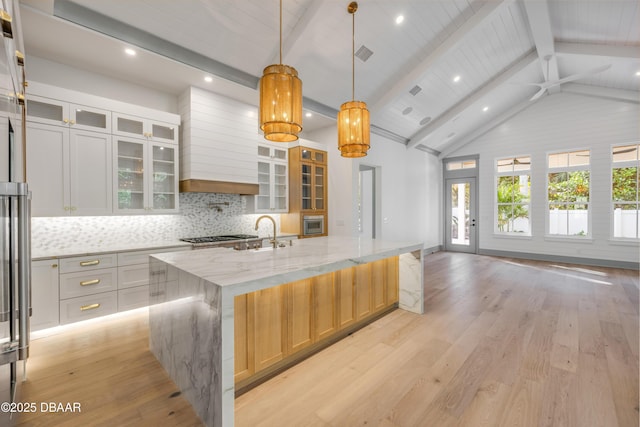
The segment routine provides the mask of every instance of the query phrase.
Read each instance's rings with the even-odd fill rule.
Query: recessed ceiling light
[[[305,117],[310,118],[308,117],[312,117],[312,113],[310,112],[306,112],[305,115]]]
[[[398,15],[395,20],[395,23],[399,25],[400,24],[404,21],[404,16],[402,15]]]
[[[424,118],[418,123],[421,125],[425,125],[430,122],[432,118],[428,116]]]
[[[208,82],[209,83],[213,81],[213,78],[210,76],[205,76],[204,78],[205,82]]]
[[[457,82],[456,83],[460,81],[461,77],[460,75],[457,75],[453,77],[453,82]]]
[[[136,51],[134,49],[130,48],[125,48],[125,53],[130,56],[134,56],[136,55]]]
[[[403,115],[406,115],[412,112],[413,108],[411,107],[406,107],[402,112]]]
[[[640,71],[638,71],[634,74],[637,76],[640,76]]]
[[[489,107],[487,106],[485,106],[482,111],[485,112],[489,110]]]

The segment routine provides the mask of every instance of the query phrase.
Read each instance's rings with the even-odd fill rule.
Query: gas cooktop
[[[226,235],[210,236],[190,238],[183,238],[179,240],[189,243],[195,244],[210,243],[232,241],[237,240],[258,239],[258,235],[237,234],[232,235]]]

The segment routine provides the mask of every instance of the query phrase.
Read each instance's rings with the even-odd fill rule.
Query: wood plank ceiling
[[[541,89],[537,85],[611,65],[607,70],[560,85],[552,85],[543,96],[565,90],[638,102],[640,61],[640,8],[638,0],[593,1],[567,0],[362,0],[356,16],[356,50],[363,45],[373,52],[367,61],[356,60],[356,99],[367,102],[372,115],[373,131],[403,144],[443,156],[532,103],[529,99]],[[257,106],[256,83],[266,65],[279,62],[278,35],[278,0],[124,0],[22,0],[26,51],[37,56],[104,73],[176,94],[193,85],[206,88],[195,70],[239,83],[228,92]],[[283,0],[283,63],[296,67],[303,81],[305,108],[329,119],[307,127],[308,131],[331,123],[342,103],[351,99],[351,16],[345,11],[348,1],[326,0]],[[121,58],[108,57],[95,43],[132,44],[150,52],[169,57],[185,71],[178,74],[170,65],[171,76],[164,76],[152,59],[147,66],[120,66]],[[69,38],[87,40],[68,52]],[[399,15],[405,16],[401,24],[395,22]],[[96,30],[101,33],[101,40],[95,39]],[[41,30],[48,25],[53,33]]]

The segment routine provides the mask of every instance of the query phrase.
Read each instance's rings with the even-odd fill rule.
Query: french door
[[[445,180],[445,248],[449,251],[476,253],[477,249],[476,202],[476,178],[450,178]]]

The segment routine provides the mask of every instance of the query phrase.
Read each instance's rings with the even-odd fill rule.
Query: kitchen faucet
[[[267,215],[263,215],[256,219],[255,230],[258,230],[259,224],[260,221],[265,218],[270,219],[273,224],[274,233],[273,238],[270,242],[271,243],[272,243],[274,249],[277,248],[276,231],[276,223],[274,219],[271,216]]]

